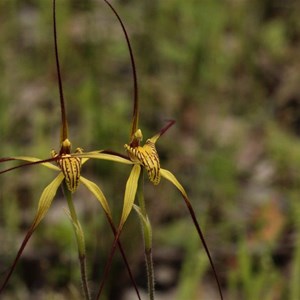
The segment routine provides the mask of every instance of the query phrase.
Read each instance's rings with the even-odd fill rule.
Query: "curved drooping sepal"
[[[215,277],[221,299],[223,299],[223,296],[220,282],[209,250],[207,245],[203,234],[199,224],[198,222],[193,208],[185,190],[183,187],[176,178],[170,171],[163,169],[161,169],[161,176],[163,177],[172,183],[180,192],[183,198],[192,218],[192,219],[197,231],[206,253],[208,258]]]
[[[117,230],[113,222],[112,215],[107,201],[103,193],[99,187],[93,182],[81,176],[80,180],[86,187],[96,198],[100,203],[104,211],[108,221],[115,236],[115,238],[117,234]],[[120,241],[118,240],[117,239],[117,243],[121,253],[124,262],[128,272],[130,278],[136,292],[139,300],[141,300],[141,298],[135,281],[132,273],[126,256],[122,245]]]
[[[141,169],[140,165],[135,164],[132,169],[129,177],[126,184],[122,213],[120,223],[117,231],[121,231],[133,207],[134,202],[137,190],[139,176],[140,176]]]
[[[109,257],[106,264],[103,278],[101,282],[96,300],[100,297],[104,286],[105,280],[109,272],[112,262],[113,257],[116,249],[117,244],[119,240],[121,232],[126,221],[133,207],[134,201],[136,196],[139,178],[141,170],[141,166],[137,164],[134,164],[126,184],[122,213],[119,225],[117,229]]]
[[[58,188],[64,179],[64,175],[60,172],[55,179],[45,188],[40,198],[36,215],[33,222],[28,231],[21,245],[14,261],[0,288],[0,294],[7,284],[15,268],[17,263],[23,252],[27,244],[33,233],[46,214],[48,210],[51,205],[53,199],[56,194]]]
[[[112,216],[110,208],[106,199],[103,193],[99,187],[93,182],[81,176],[80,179],[81,183],[85,185],[88,190],[93,194],[100,203],[105,212],[105,213],[110,219],[112,222]]]

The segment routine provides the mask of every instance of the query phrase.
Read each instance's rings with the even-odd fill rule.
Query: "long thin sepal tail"
[[[215,277],[219,292],[220,298],[221,299],[223,300],[223,295],[220,282],[211,256],[203,234],[199,224],[197,220],[196,216],[191,204],[185,191],[183,187],[176,178],[170,171],[164,169],[160,169],[162,178],[163,177],[172,183],[180,192],[183,198],[192,218],[193,222],[195,226],[208,258]]]
[[[8,283],[8,282],[27,244],[33,233],[39,224],[46,214],[50,206],[58,188],[62,181],[64,177],[62,173],[60,173],[44,190],[40,198],[37,211],[35,218],[26,235],[13,262],[11,267],[8,273],[5,277],[1,285],[0,290],[0,295]]]
[[[84,178],[81,176],[80,180],[87,188],[90,192],[92,192],[101,205],[104,210],[105,214],[113,232],[115,237],[116,237],[117,233],[116,227],[113,223],[113,221],[110,209],[107,201],[103,193],[99,187],[93,182]],[[122,245],[120,241],[118,239],[117,243],[127,270],[131,281],[137,294],[139,300],[141,300],[137,285],[135,281],[132,273],[126,256]]]
[[[9,168],[5,169],[0,171],[0,174],[2,174],[10,171],[16,169],[23,167],[28,166],[39,164],[40,164],[50,169],[57,170],[55,171],[60,171],[60,169],[56,166],[49,162],[56,161],[56,158],[50,158],[42,160],[38,158],[33,157],[21,156],[15,156],[17,157],[1,158],[0,160],[0,164],[1,162],[16,161],[27,161],[26,163],[22,164]]]
[[[109,1],[105,0],[104,0],[111,9],[117,18],[122,28],[127,44],[130,56],[132,70],[133,76],[134,99],[133,106],[133,115],[132,120],[131,135],[131,139],[136,131],[137,131],[138,127],[139,111],[138,90],[137,75],[134,57],[133,52],[127,32],[123,22],[121,18],[117,12],[114,8],[110,3]]]
[[[57,73],[58,78],[59,92],[60,98],[61,116],[62,120],[61,135],[61,142],[62,142],[68,138],[68,127],[66,113],[64,97],[63,92],[62,82],[60,68],[58,52],[57,40],[56,19],[56,0],[53,0],[53,25],[54,43],[55,57]]]

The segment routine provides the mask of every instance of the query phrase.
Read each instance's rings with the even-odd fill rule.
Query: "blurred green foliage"
[[[125,0],[112,2],[122,17],[131,39],[137,66],[141,107],[141,125],[146,138],[164,125],[166,119],[175,119],[178,123],[159,141],[158,146],[164,166],[174,171],[186,187],[205,232],[227,299],[299,299],[300,233],[299,218],[300,166],[300,71],[300,3],[294,0],[157,1]],[[128,52],[119,24],[101,0],[78,1],[62,0],[57,3],[60,60],[72,143],[87,150],[108,148],[121,152],[129,137],[132,95],[132,77]],[[0,4],[0,156],[27,155],[49,158],[51,149],[58,150],[60,117],[53,45],[51,1],[25,0],[2,0]],[[147,199],[154,232],[154,260],[157,265],[166,264],[176,272],[166,287],[161,281],[158,267],[157,292],[160,297],[174,292],[174,299],[218,299],[212,274],[178,193],[163,181],[154,196],[153,186],[146,186]],[[64,209],[66,205],[59,194],[49,214],[30,242],[3,299],[80,299],[80,282],[74,237]],[[50,175],[37,165],[0,175],[0,273],[4,272],[13,259],[22,238],[32,219],[39,195]],[[112,238],[97,202],[80,188],[75,201],[87,236],[88,266],[92,289],[97,290]],[[82,172],[100,184],[112,207],[117,221],[122,204],[122,192],[129,170],[124,166],[99,161],[84,165]],[[140,232],[137,220],[130,218],[121,237],[140,286],[146,286]],[[125,290],[131,287],[120,257],[116,256],[113,269],[106,287],[107,299],[125,299]],[[175,252],[173,259],[161,254]]]

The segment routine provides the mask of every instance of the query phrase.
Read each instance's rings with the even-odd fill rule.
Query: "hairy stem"
[[[83,291],[85,300],[89,300],[91,299],[89,290],[88,285],[86,269],[86,256],[85,245],[84,234],[76,213],[74,205],[73,200],[72,194],[68,189],[65,182],[63,184],[63,188],[64,194],[67,200],[70,214],[70,216],[73,226],[78,248],[78,253],[80,265],[81,278]]]

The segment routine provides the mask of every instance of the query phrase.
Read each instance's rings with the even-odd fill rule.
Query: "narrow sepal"
[[[63,92],[62,81],[61,76],[59,59],[57,41],[56,18],[56,2],[57,1],[53,0],[53,29],[54,43],[55,59],[57,72],[59,89],[60,100],[61,116],[62,125],[61,126],[61,142],[65,141],[68,137],[68,127],[66,113],[64,98]]]
[[[150,137],[150,141],[153,143],[157,143],[156,142],[169,128],[175,124],[175,121],[174,120],[170,120],[158,133],[151,138]]]
[[[223,296],[220,282],[211,256],[203,234],[199,224],[196,217],[194,210],[183,187],[176,178],[170,171],[163,169],[161,169],[161,176],[163,177],[172,183],[180,192],[183,198],[192,218],[192,219],[197,231],[206,253],[208,258],[215,277],[221,299],[223,299]]]
[[[51,204],[54,197],[59,186],[62,182],[64,177],[62,173],[59,174],[44,190],[39,200],[37,212],[35,218],[26,235],[20,247],[11,267],[2,284],[0,288],[0,293],[3,291],[9,280],[27,244],[33,233],[39,224],[46,214]]]
[[[131,133],[130,135],[131,139],[138,128],[139,111],[138,90],[137,75],[134,57],[133,52],[127,32],[123,22],[121,18],[117,12],[111,4],[106,0],[104,0],[111,9],[117,18],[122,28],[127,44],[130,56],[132,70],[133,76],[133,86],[134,92],[133,111]]]
[[[106,214],[107,214],[111,221],[112,221],[112,216],[110,208],[105,196],[104,195],[100,188],[93,182],[81,176],[80,179],[80,180],[87,188],[96,198],[100,203]]]
[[[72,156],[76,157],[89,158],[96,159],[107,160],[116,162],[126,164],[132,165],[133,163],[130,159],[122,155],[114,153],[115,154],[109,153],[104,153],[100,151],[94,151],[90,152],[84,152],[81,154],[72,154]]]
[[[136,164],[132,169],[129,177],[126,184],[122,213],[121,218],[118,229],[115,234],[115,238],[104,270],[104,276],[101,282],[97,297],[98,300],[102,292],[104,286],[105,280],[109,272],[112,262],[112,261],[121,232],[124,225],[132,209],[136,194],[140,172],[141,172],[141,166]]]
[[[136,164],[137,165],[134,165],[132,169],[129,177],[126,184],[122,213],[119,228],[121,230],[128,217],[132,209],[136,194],[138,183],[138,181],[141,169],[141,166]]]
[[[93,182],[88,180],[85,178],[81,176],[80,180],[87,188],[96,198],[100,203],[103,208],[114,235],[116,237],[117,234],[117,230],[113,222],[113,221],[110,209],[107,201],[103,193],[99,187]],[[135,281],[130,268],[128,261],[121,243],[118,239],[117,243],[121,253],[124,262],[128,272],[130,278],[138,297],[138,299],[141,299],[139,293],[136,282]]]
[[[0,171],[0,174],[2,174],[10,171],[16,169],[28,166],[37,165],[35,164],[40,164],[48,168],[56,171],[60,171],[60,168],[57,166],[49,162],[56,161],[56,158],[50,158],[42,160],[38,158],[33,157],[21,156],[17,156],[15,157],[4,158],[0,159],[0,164],[1,162],[14,161],[27,161],[27,163],[22,164],[9,168]]]

